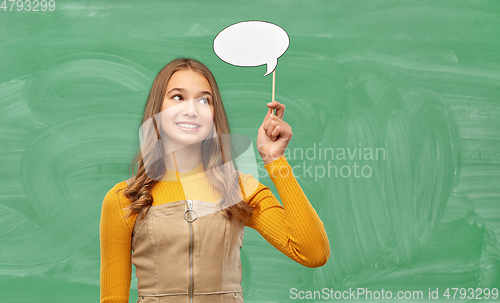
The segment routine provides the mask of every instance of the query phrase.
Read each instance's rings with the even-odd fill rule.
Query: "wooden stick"
[[[275,69],[273,72],[272,92],[272,102],[276,101],[275,100]],[[275,115],[275,111],[273,108],[272,113],[274,115]]]
[[[275,101],[275,71],[274,69],[273,74],[272,90],[272,101]]]

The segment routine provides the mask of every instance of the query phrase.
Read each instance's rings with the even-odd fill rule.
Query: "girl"
[[[131,280],[132,262],[137,268],[139,302],[243,302],[240,252],[245,226],[254,228],[272,245],[291,259],[307,267],[319,267],[326,263],[330,254],[329,244],[323,224],[297,182],[283,153],[292,137],[291,127],[283,120],[285,106],[275,101],[267,104],[268,110],[257,136],[257,146],[266,168],[281,197],[283,207],[268,187],[260,183],[250,174],[244,174],[236,170],[231,159],[231,139],[228,121],[215,79],[206,66],[194,59],[176,59],[165,66],[154,79],[145,109],[141,129],[141,148],[133,163],[138,163],[138,171],[131,179],[116,184],[106,195],[103,202],[100,226],[101,261],[101,302],[128,302]]]

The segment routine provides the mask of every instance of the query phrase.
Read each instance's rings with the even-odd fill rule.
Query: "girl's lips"
[[[191,132],[195,132],[199,130],[200,128],[201,127],[193,128],[187,128],[183,127],[176,123],[175,125],[181,129],[181,130]],[[188,122],[187,124],[189,124]]]

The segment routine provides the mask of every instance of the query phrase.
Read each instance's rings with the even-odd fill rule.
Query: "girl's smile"
[[[200,127],[200,125],[199,124],[194,122],[182,121],[175,124],[179,127],[179,128],[185,131],[191,131],[189,132],[197,131]]]

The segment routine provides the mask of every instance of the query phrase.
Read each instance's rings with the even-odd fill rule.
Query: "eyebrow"
[[[186,89],[182,88],[174,88],[170,90],[167,94],[169,94],[174,91],[186,92]],[[212,94],[210,92],[206,91],[201,91],[200,93],[203,95],[208,95],[213,98]]]

